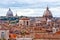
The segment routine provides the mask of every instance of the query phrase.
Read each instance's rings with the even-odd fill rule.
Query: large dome
[[[43,17],[51,17],[49,18],[53,17],[51,12],[48,7],[47,7],[45,11],[44,12]]]
[[[14,16],[13,15],[13,13],[9,7],[9,9],[6,15],[8,17]]]

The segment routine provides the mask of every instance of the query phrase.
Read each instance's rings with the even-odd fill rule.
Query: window
[[[27,24],[28,26],[28,22],[27,20]]]
[[[25,22],[24,20],[24,24],[25,26]]]
[[[3,31],[1,34],[2,39],[3,37],[4,39],[5,34]]]

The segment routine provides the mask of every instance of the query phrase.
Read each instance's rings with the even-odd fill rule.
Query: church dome
[[[14,16],[13,15],[13,13],[9,7],[9,9],[6,15],[8,17]]]
[[[52,18],[53,17],[51,12],[48,7],[47,7],[43,15],[43,17],[48,17]]]

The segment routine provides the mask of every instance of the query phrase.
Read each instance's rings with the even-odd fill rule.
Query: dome
[[[51,12],[47,6],[45,13],[44,11],[43,17],[53,17]]]
[[[9,9],[6,15],[8,17],[14,16],[13,15],[13,13],[9,7]]]

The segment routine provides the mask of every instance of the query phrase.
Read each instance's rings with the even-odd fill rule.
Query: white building
[[[59,31],[59,28],[52,27],[54,28],[52,28],[53,32],[54,33],[55,33]]]
[[[4,39],[3,38],[7,40],[9,39],[9,30],[4,28],[0,26],[0,39]]]
[[[30,26],[30,19],[26,17],[24,17],[19,20],[19,25],[28,26]]]

